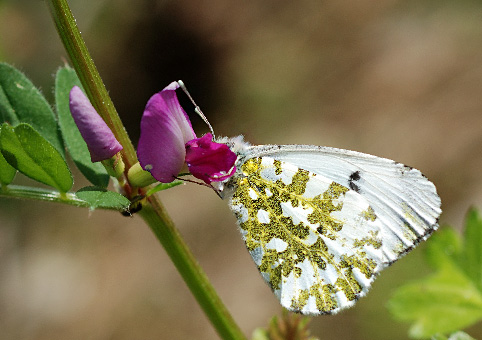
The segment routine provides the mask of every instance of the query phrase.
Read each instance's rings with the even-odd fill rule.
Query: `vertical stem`
[[[101,78],[90,55],[66,0],[48,0],[47,2],[56,26],[58,33],[71,60],[79,78],[92,104],[109,127],[113,132],[116,138],[124,148],[122,152],[127,169],[137,162],[135,150],[131,142]]]
[[[244,335],[234,321],[201,268],[186,245],[157,197],[151,196],[148,204],[142,210],[140,214],[148,224],[168,254],[184,280],[218,333],[223,339],[244,340]],[[71,59],[75,69],[93,105],[106,122],[124,148],[123,152],[124,160],[128,169],[137,162],[136,154],[133,146],[117,113],[77,27],[74,19],[66,0],[47,0],[53,18],[62,41]]]
[[[222,339],[242,340],[246,339],[219,297],[203,271],[175,228],[171,220],[167,218],[163,207],[156,196],[151,196],[149,199],[152,206],[146,206],[139,212],[154,233],[168,254],[181,275],[204,312],[211,322]]]

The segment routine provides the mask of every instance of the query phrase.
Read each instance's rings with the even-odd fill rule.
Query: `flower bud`
[[[70,92],[70,110],[74,120],[83,138],[86,143],[90,153],[92,162],[96,162],[109,159],[123,149],[123,148],[117,140],[112,132],[102,118],[98,114],[88,99],[79,87],[74,86]]]

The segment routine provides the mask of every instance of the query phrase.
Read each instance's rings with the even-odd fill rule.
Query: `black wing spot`
[[[349,187],[350,189],[356,191],[354,192],[358,192],[360,191],[360,187],[355,183],[356,181],[360,180],[361,176],[360,175],[360,171],[354,171],[349,177]]]
[[[414,168],[410,166],[408,166],[402,163],[396,162],[393,163],[400,166],[399,171],[402,176],[404,176],[406,172],[410,172],[410,171],[414,170]]]

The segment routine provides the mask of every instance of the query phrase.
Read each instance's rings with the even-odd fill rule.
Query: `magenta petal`
[[[92,162],[97,162],[111,158],[123,148],[117,140],[112,132],[105,122],[98,114],[88,99],[79,87],[75,86],[70,90],[70,99],[69,103],[72,116],[90,152]]]
[[[186,162],[191,174],[207,183],[223,181],[232,176],[236,170],[235,164],[237,157],[235,153],[229,149],[227,145],[219,143],[213,142],[211,133],[208,133],[200,138],[194,139],[186,143]]]
[[[143,169],[149,171],[154,178],[161,182],[167,183],[172,182],[181,170],[185,161],[186,152],[185,147],[186,142],[196,137],[187,115],[180,105],[175,91],[179,86],[177,82],[173,82],[160,92],[151,97],[146,106],[141,121],[141,132],[137,152],[140,163]]]

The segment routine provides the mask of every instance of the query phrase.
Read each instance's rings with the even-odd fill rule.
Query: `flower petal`
[[[186,162],[191,174],[207,183],[224,181],[235,173],[236,169],[235,164],[237,157],[236,155],[227,145],[219,143],[213,142],[211,133],[207,133],[203,137],[191,140],[186,145]]]
[[[79,87],[75,86],[70,90],[69,102],[70,110],[74,120],[82,136],[85,141],[90,152],[92,162],[97,162],[111,158],[123,148],[117,140],[112,132],[105,122],[98,114],[88,99]]]
[[[172,182],[181,170],[185,161],[185,143],[196,137],[188,117],[180,105],[175,91],[179,86],[177,82],[173,82],[160,92],[151,97],[146,106],[141,121],[141,132],[137,152],[140,163],[143,169],[149,171],[154,178],[161,182],[166,183]]]

